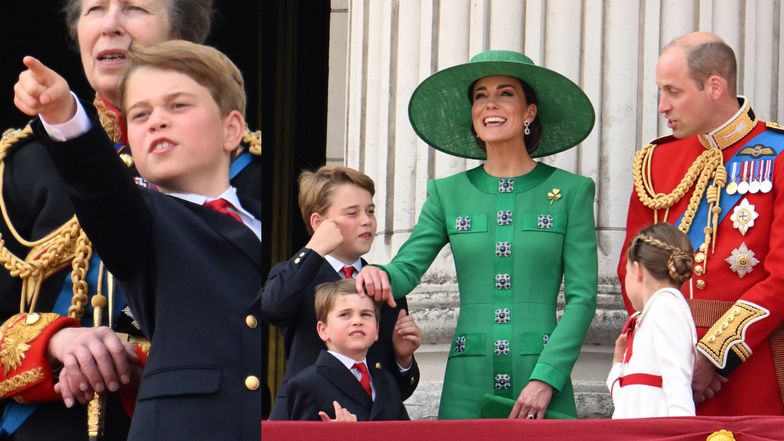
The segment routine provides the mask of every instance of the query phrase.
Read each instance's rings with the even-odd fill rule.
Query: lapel
[[[329,263],[325,258],[323,263],[317,274],[314,280],[313,286],[317,285],[324,282],[331,282],[340,280],[340,276]]]
[[[248,227],[240,223],[228,216],[214,211],[196,204],[177,199],[199,213],[200,217],[204,220],[206,224],[237,247],[245,256],[251,260],[256,268],[261,269],[262,251],[259,240]],[[244,208],[258,219],[260,211],[260,203],[252,199],[245,198],[241,198],[241,202]]]
[[[357,379],[341,362],[325,350],[322,350],[316,362],[316,366],[319,373],[323,376],[344,394],[351,399],[358,403],[366,409],[372,409],[373,403]]]

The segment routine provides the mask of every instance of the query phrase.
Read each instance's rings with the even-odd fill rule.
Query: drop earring
[[[526,120],[525,122],[524,120],[524,133],[526,136],[530,135],[531,132],[529,126],[530,126],[530,122]]]

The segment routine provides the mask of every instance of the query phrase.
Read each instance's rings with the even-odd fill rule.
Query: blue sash
[[[31,416],[38,407],[37,403],[21,404],[11,400],[6,401],[0,424],[0,436],[10,436]],[[69,273],[66,277],[62,288],[58,296],[52,311],[63,316],[67,315],[71,302],[73,293],[72,288],[73,284]],[[97,286],[100,257],[94,252],[89,264],[87,278],[88,285],[92,288]],[[113,318],[117,318],[127,302],[118,288],[115,292]],[[88,301],[82,320],[82,326],[93,327],[93,307]],[[108,283],[105,278],[102,292],[107,292]]]
[[[750,146],[761,144],[774,150],[777,156],[784,148],[784,133],[770,130],[767,130],[748,141],[746,145],[742,147],[725,163],[725,167],[730,174],[734,163],[739,163],[738,169],[740,170],[740,163],[745,162],[755,162],[776,158],[769,156],[755,158],[751,156],[740,156],[739,153],[743,151],[746,146]],[[704,243],[704,234],[703,227],[707,224],[708,220],[709,208],[707,198],[703,197],[701,200],[692,222],[692,226],[688,232],[688,236],[695,251]],[[719,216],[719,224],[723,220],[733,206],[745,195],[737,193],[730,195],[725,192],[722,192],[719,205],[721,209]],[[674,225],[679,225],[685,213],[678,218]],[[714,181],[710,180],[709,186]],[[771,180],[773,173],[771,168]]]
[[[236,158],[232,163],[230,167],[230,171],[229,180],[233,179],[249,165],[252,161],[252,154],[246,151]]]

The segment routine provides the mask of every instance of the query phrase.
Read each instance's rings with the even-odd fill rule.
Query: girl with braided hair
[[[636,312],[628,320],[616,341],[612,367],[607,380],[615,407],[613,418],[633,418],[696,415],[691,386],[697,339],[695,327],[689,308],[678,288],[691,277],[694,252],[687,236],[669,223],[657,223],[642,230],[630,243],[627,253],[625,284],[628,296]]]

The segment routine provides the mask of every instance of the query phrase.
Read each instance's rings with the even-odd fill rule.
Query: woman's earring
[[[524,120],[524,133],[527,137],[528,134],[529,136],[531,132],[529,126],[530,126],[530,122],[526,120],[525,122]]]

